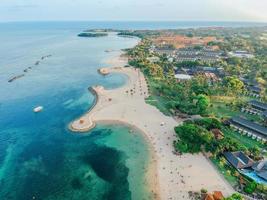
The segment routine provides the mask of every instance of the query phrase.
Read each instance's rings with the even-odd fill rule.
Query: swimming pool
[[[263,184],[267,185],[267,181],[257,175],[255,171],[241,171],[241,173],[250,178],[254,180],[256,183]]]

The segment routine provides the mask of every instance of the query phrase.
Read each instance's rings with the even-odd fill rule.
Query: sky
[[[41,20],[46,21],[74,21],[79,20],[93,21],[97,20],[108,21],[127,21],[131,20],[136,21],[211,21],[256,21],[267,22],[267,0],[0,0],[0,21],[4,22],[9,21],[37,21]]]

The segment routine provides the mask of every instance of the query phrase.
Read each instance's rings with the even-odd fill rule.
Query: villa
[[[244,152],[238,151],[236,152],[226,152],[225,151],[224,156],[230,164],[242,174],[247,177],[248,177],[252,179],[258,183],[267,184],[267,161],[262,161],[256,162],[254,161],[243,153]]]
[[[227,160],[234,168],[238,169],[238,170],[252,167],[254,163],[254,161],[243,153],[244,152],[239,151],[237,152],[225,152],[224,155]]]
[[[236,130],[240,133],[244,135],[246,135],[258,140],[258,141],[262,140],[260,141],[266,142],[267,140],[267,128],[261,125],[250,121],[243,118],[238,117],[234,117],[229,120],[230,124],[230,126]]]

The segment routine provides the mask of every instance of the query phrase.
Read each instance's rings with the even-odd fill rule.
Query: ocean
[[[95,97],[87,91],[89,86],[101,84],[108,88],[116,88],[125,83],[126,79],[124,75],[114,74],[103,77],[97,73],[97,69],[104,66],[108,66],[104,61],[120,54],[120,49],[132,47],[139,41],[134,38],[124,38],[112,34],[104,38],[80,38],[76,35],[84,29],[69,28],[65,29],[58,29],[53,26],[46,28],[38,28],[25,25],[25,28],[17,27],[1,31],[0,36],[0,136],[0,200],[59,199],[114,199],[118,200],[133,199],[149,199],[150,195],[145,184],[144,174],[149,160],[149,153],[148,146],[141,134],[136,132],[129,134],[129,127],[119,126],[98,125],[94,130],[89,133],[81,134],[73,133],[68,130],[68,124],[88,110],[92,105]],[[40,105],[45,109],[40,113],[34,113],[33,108]],[[22,75],[25,75],[9,83],[10,78]],[[112,50],[109,54],[104,50]]]
[[[34,199],[51,200],[88,199],[92,200],[111,199],[117,200],[138,199],[153,199],[144,177],[147,170],[150,158],[149,146],[141,133],[136,132],[130,133],[130,128],[122,125],[99,125],[90,132],[82,134],[72,133],[68,128],[68,124],[88,110],[94,102],[94,97],[88,90],[89,86],[102,85],[109,89],[119,87],[126,82],[126,76],[118,74],[113,74],[103,77],[97,73],[97,68],[109,66],[105,61],[120,54],[122,49],[133,47],[138,42],[138,38],[131,38],[119,37],[112,32],[108,37],[98,38],[80,38],[76,35],[83,30],[89,28],[143,29],[170,28],[179,28],[205,26],[215,26],[217,23],[196,22],[76,22],[17,22],[13,23],[0,23],[0,143],[0,200],[25,200]],[[241,23],[219,23],[218,26],[248,26],[253,24]],[[35,114],[32,109],[37,106],[43,106],[43,111]],[[10,83],[9,80],[14,77],[18,77]]]

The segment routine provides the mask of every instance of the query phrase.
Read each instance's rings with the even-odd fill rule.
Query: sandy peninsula
[[[128,83],[118,89],[108,90],[101,86],[90,87],[97,97],[96,105],[89,111],[81,117],[70,124],[70,129],[74,131],[81,132],[87,131],[95,127],[95,123],[123,123],[138,129],[142,132],[149,142],[153,151],[151,162],[151,166],[148,173],[151,189],[155,194],[155,199],[160,199],[164,200],[171,199],[189,199],[188,191],[200,191],[203,187],[211,191],[218,190],[222,191],[224,195],[231,195],[234,191],[232,188],[223,178],[209,161],[201,154],[195,155],[187,154],[180,156],[173,154],[173,148],[172,143],[175,137],[174,127],[178,125],[182,121],[178,121],[161,113],[158,109],[146,103],[145,99],[148,95],[148,90],[145,78],[140,70],[130,67],[122,67],[128,62],[125,59],[117,58],[108,63],[118,67],[105,68],[105,73],[122,73],[128,76]]]

